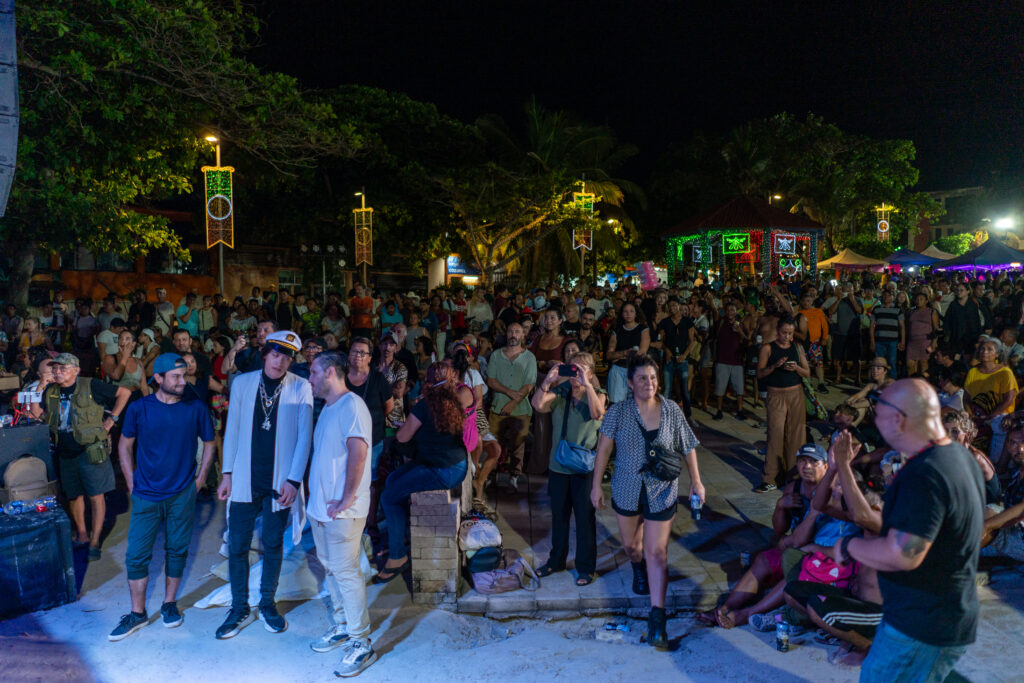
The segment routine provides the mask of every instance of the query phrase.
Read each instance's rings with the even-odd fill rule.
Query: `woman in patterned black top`
[[[648,642],[660,648],[667,647],[664,604],[667,581],[667,551],[678,495],[678,481],[661,481],[648,472],[639,472],[645,463],[648,441],[684,453],[690,480],[690,493],[704,501],[705,492],[699,473],[696,451],[698,442],[678,405],[658,393],[658,370],[655,361],[647,355],[636,355],[631,358],[627,371],[628,398],[610,407],[605,416],[597,452],[590,500],[598,510],[606,506],[601,482],[614,446],[616,454],[616,466],[612,481],[612,505],[617,514],[618,525],[625,549],[633,564],[633,591],[638,594],[650,594],[652,607],[649,619]]]

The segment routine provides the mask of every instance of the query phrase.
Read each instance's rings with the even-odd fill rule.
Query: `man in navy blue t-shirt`
[[[119,447],[119,459],[132,500],[126,564],[132,607],[108,638],[117,642],[148,624],[145,602],[149,565],[156,535],[162,523],[165,529],[166,576],[164,601],[160,609],[164,627],[177,627],[184,621],[175,602],[192,536],[196,493],[205,480],[213,455],[214,430],[208,408],[201,401],[181,401],[185,386],[186,363],[178,354],[166,353],[154,360],[153,379],[158,387],[155,393],[130,404],[126,411]],[[196,452],[199,439],[203,442],[203,455],[197,476],[196,470]],[[133,446],[135,450],[135,468],[132,464]]]

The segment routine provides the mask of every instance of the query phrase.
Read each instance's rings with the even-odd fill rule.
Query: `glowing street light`
[[[996,220],[994,224],[995,228],[1004,230],[1011,229],[1015,226],[1015,222],[1014,218],[1010,217],[1003,217]]]

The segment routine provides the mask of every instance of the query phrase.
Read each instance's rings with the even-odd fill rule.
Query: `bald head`
[[[933,441],[944,438],[946,434],[941,418],[941,409],[937,394],[931,385],[921,379],[903,379],[890,384],[881,394],[881,399],[876,409],[876,425],[888,444],[904,453],[916,453]]]

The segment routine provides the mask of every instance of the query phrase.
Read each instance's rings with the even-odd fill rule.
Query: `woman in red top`
[[[452,312],[452,327],[456,339],[460,339],[466,334],[467,330],[466,316],[468,307],[465,298],[463,290],[455,290],[452,302],[453,307]]]

